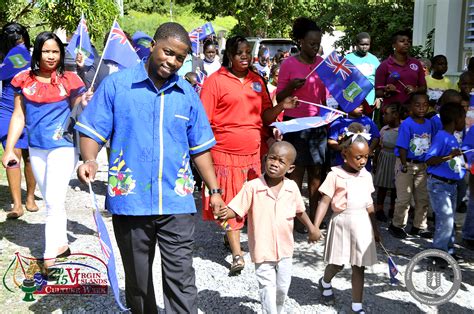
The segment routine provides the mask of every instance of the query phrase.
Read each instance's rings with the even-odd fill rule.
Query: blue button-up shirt
[[[194,213],[196,209],[193,197],[194,183],[190,165],[190,155],[199,153],[211,148],[216,142],[200,99],[189,83],[174,74],[158,91],[148,75],[142,62],[136,66],[111,75],[102,82],[91,101],[81,115],[75,129],[103,145],[111,137],[111,154],[109,162],[108,192],[106,199],[107,208],[114,214],[125,215],[152,215]]]

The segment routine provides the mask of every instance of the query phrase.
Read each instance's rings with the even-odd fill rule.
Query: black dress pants
[[[112,219],[115,235],[122,258],[125,274],[126,303],[133,313],[157,313],[158,309],[155,298],[153,282],[152,268],[157,243],[161,254],[162,277],[165,309],[166,313],[197,313],[197,289],[195,285],[195,274],[192,262],[195,223],[193,214],[180,214],[178,215],[143,216],[113,215]]]

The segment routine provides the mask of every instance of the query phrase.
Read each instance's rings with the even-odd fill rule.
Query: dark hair
[[[459,83],[460,83],[466,79],[467,77],[474,78],[474,68],[473,68],[473,69],[472,73],[470,70],[466,71],[465,71],[460,75],[459,79]],[[470,59],[473,59],[474,59],[474,58],[474,57],[472,58]],[[474,63],[474,60],[473,61],[473,62]],[[473,67],[474,67],[474,66],[473,64]]]
[[[356,35],[356,43],[360,43],[363,39],[369,39],[369,40],[371,39],[370,35],[366,32],[362,32]]]
[[[205,40],[203,46],[203,51],[205,51],[208,47],[212,45],[216,46],[216,53],[217,51],[217,43],[213,40],[207,39],[209,40]]]
[[[474,72],[474,57],[471,57],[469,60],[467,68],[469,72]]]
[[[462,101],[465,101],[470,102],[470,96],[469,94],[462,91],[460,93]]]
[[[439,111],[442,124],[445,126],[456,121],[457,119],[461,118],[466,114],[464,108],[458,103],[453,102],[449,102],[441,106],[441,107]]]
[[[441,106],[446,103],[452,102],[456,102],[456,101],[452,99],[456,98],[461,99],[461,96],[459,92],[453,89],[448,89],[447,91],[446,89],[438,100],[437,104],[440,106]]]
[[[401,104],[398,102],[395,102],[391,103],[385,106],[385,110],[388,109],[392,109],[392,110],[397,112],[400,116],[400,112]]]
[[[304,38],[309,32],[313,31],[317,32],[321,32],[321,28],[312,20],[308,18],[304,17],[299,17],[294,21],[292,29],[292,38],[297,44],[300,39],[304,39]]]
[[[248,42],[246,38],[242,36],[238,35],[230,38],[226,41],[225,52],[223,56],[222,66],[228,67],[230,66],[230,62],[229,55],[232,56],[236,55],[238,48],[240,44],[245,42],[246,43]]]
[[[11,22],[4,25],[1,32],[0,37],[0,53],[6,56],[10,50],[16,46],[18,41],[21,40],[29,51],[31,47],[29,34],[26,28],[20,24],[13,22]]]
[[[185,78],[191,85],[191,80],[193,79],[197,79],[197,74],[194,72],[188,72],[185,74]]]
[[[34,47],[31,60],[31,70],[35,75],[39,75],[40,66],[40,62],[42,57],[42,49],[45,42],[52,39],[56,41],[60,51],[60,59],[59,64],[56,70],[57,74],[63,74],[65,70],[65,65],[64,61],[65,57],[65,50],[62,42],[56,34],[52,32],[47,31],[39,34],[36,38],[34,43]]]
[[[347,128],[347,129],[346,133],[344,133],[342,138],[340,139],[339,144],[342,148],[342,149],[346,149],[350,147],[353,143],[359,142],[364,143],[368,143],[366,139],[362,136],[356,136],[355,140],[353,142],[352,139],[352,135],[348,135],[347,132],[358,133],[368,132],[367,131],[362,124],[356,122],[352,122]]]
[[[262,45],[259,49],[258,53],[258,57],[264,56],[266,52],[269,52],[269,49],[265,46]]]
[[[414,100],[418,97],[422,97],[420,96],[427,98],[429,101],[429,98],[427,94],[425,93],[427,92],[416,91],[418,92],[415,92],[410,95],[409,102],[410,105],[416,101]]]
[[[280,64],[276,63],[271,67],[270,72],[270,78],[274,76],[276,72],[280,69]]]
[[[173,22],[167,22],[160,25],[157,29],[153,37],[154,41],[158,41],[158,40],[170,38],[174,38],[187,45],[188,47],[188,53],[191,52],[191,43],[188,32],[184,28],[183,26],[177,23]]]
[[[402,37],[405,36],[409,38],[410,39],[412,39],[412,35],[411,31],[407,30],[402,30],[397,32],[392,35],[391,40],[392,44],[396,43],[398,37]]]
[[[437,62],[442,59],[445,59],[447,62],[447,59],[445,55],[440,55],[442,54],[434,56],[431,60],[431,64],[433,65]]]

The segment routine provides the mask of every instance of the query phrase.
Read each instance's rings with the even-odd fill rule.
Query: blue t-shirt
[[[466,135],[462,144],[462,149],[463,151],[467,150],[474,149],[474,127],[471,127],[468,131]],[[472,166],[474,163],[474,151],[472,151],[464,154],[466,157],[466,161]]]
[[[355,52],[347,55],[346,58],[348,60],[357,67],[358,70],[375,86],[375,76],[376,70],[380,64],[380,62],[372,53],[368,53],[363,57],[358,56]],[[366,97],[366,99],[369,105],[373,104],[375,100],[375,88],[373,88]]]
[[[433,142],[431,146],[425,156],[425,162],[432,157],[443,157],[449,155],[453,149],[460,148],[459,143],[455,136],[441,129],[434,138]],[[428,166],[427,173],[445,178],[455,180],[459,180],[463,178],[465,174],[464,162],[462,156],[458,156],[452,159],[433,166]]]
[[[399,148],[407,149],[407,154],[406,158],[413,160],[421,161],[425,161],[425,156],[431,144],[432,133],[432,129],[430,120],[425,119],[423,124],[416,123],[411,117],[409,117],[402,122],[399,128],[399,133],[394,152],[397,157],[400,156],[399,152]]]
[[[153,215],[195,213],[196,209],[193,197],[194,183],[190,163],[191,155],[203,152],[214,146],[216,142],[206,114],[198,95],[186,81],[177,75],[171,76],[159,90],[148,76],[143,61],[134,67],[112,74],[102,82],[91,101],[81,115],[75,127],[78,131],[95,140],[100,144],[105,144],[111,138],[111,152],[109,164],[108,192],[106,198],[106,206],[113,214],[126,215]]]
[[[346,128],[352,123],[356,122],[363,125],[367,132],[371,134],[371,139],[369,142],[369,146],[374,138],[380,138],[380,134],[378,129],[374,122],[368,117],[363,115],[363,116],[356,118],[346,117],[348,118],[341,117],[332,122],[330,126],[329,131],[328,138],[337,141],[339,137],[346,132]],[[333,166],[343,165],[343,159],[340,152],[334,152],[334,157],[331,163],[332,167]]]
[[[443,129],[443,126],[439,114],[436,114],[430,119],[432,127],[432,137],[434,138],[436,135],[438,131]],[[466,134],[466,130],[464,128],[464,130],[460,132],[455,130],[454,135],[460,144],[462,143],[464,138]]]

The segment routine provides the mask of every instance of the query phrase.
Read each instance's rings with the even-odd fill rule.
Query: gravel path
[[[231,257],[222,244],[223,233],[213,224],[203,222],[198,212],[196,219],[194,265],[199,296],[198,307],[201,312],[210,313],[247,313],[260,312],[257,281],[254,275],[254,269],[248,253],[244,256],[247,266],[239,277],[228,277],[228,268]],[[459,291],[449,303],[437,307],[431,307],[418,303],[407,291],[402,277],[399,286],[389,286],[388,281],[388,270],[385,254],[378,248],[379,263],[366,270],[364,306],[369,313],[418,313],[423,312],[436,313],[474,313],[474,252],[460,247],[457,252],[465,258],[466,262],[460,264],[462,270],[463,282]],[[320,296],[317,286],[317,281],[322,275],[325,266],[322,258],[324,247],[322,242],[311,246],[307,243],[304,235],[294,233],[296,240],[292,283],[286,305],[286,311],[294,313],[350,313],[351,292],[350,277],[350,268],[346,267],[333,281],[336,297],[336,306],[330,307],[320,304]],[[0,214],[0,269],[2,277],[16,251],[24,255],[40,256],[43,249],[44,209],[37,213],[27,213],[16,221],[5,221],[9,198],[7,183],[3,180],[0,184],[0,205],[3,209]],[[53,295],[35,296],[36,302],[25,302],[21,300],[25,294],[18,290],[13,293],[6,290],[2,285],[0,289],[0,302],[3,306],[0,311],[5,313],[48,312],[60,313],[65,312],[77,313],[94,312],[118,312],[112,294],[104,295]],[[67,199],[68,229],[71,251],[76,252],[87,252],[94,255],[101,256],[87,190],[74,176],[71,180]],[[394,256],[395,261],[403,274],[411,257],[430,245],[430,241],[419,239],[396,240],[386,232],[387,225],[382,224],[381,228],[385,246]],[[103,216],[112,239],[118,267],[119,285],[124,302],[124,276],[120,257],[113,236],[110,215],[102,209]],[[106,188],[104,181],[106,177],[106,166],[103,164],[94,187],[102,207]],[[158,251],[155,261],[155,287],[158,305],[163,309]],[[248,252],[246,232],[242,237],[242,247]],[[458,226],[462,221],[465,214],[457,214]],[[38,197],[38,205],[43,209],[44,202]],[[195,200],[200,204],[199,194]]]

